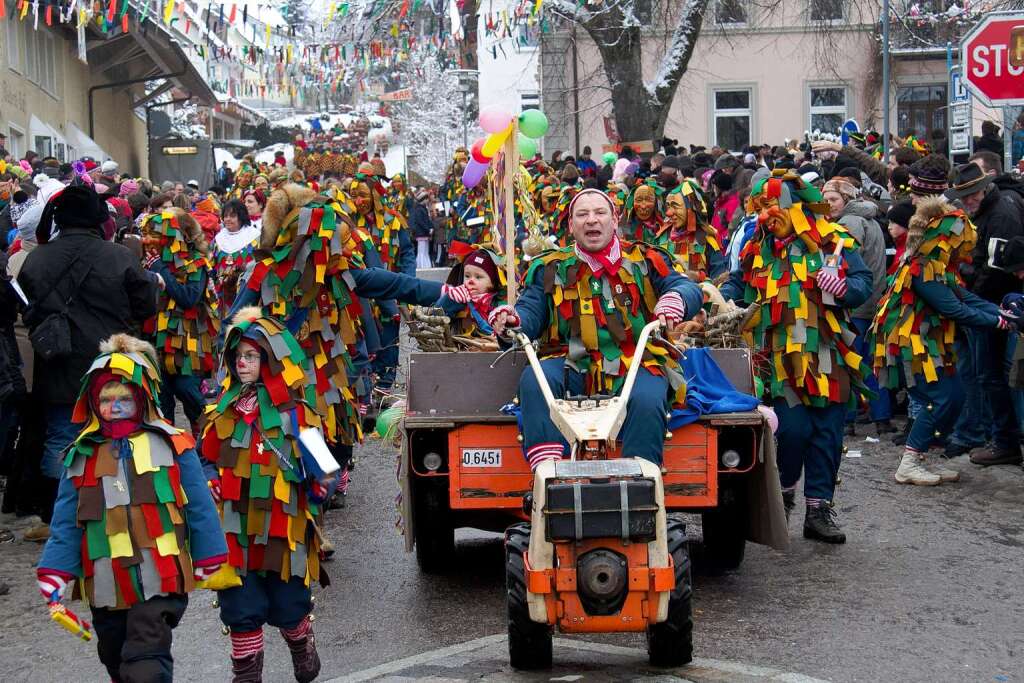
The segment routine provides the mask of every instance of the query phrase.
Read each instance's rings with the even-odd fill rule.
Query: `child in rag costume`
[[[67,597],[87,599],[92,612],[100,658],[113,681],[173,681],[172,630],[181,619],[196,581],[212,576],[227,559],[227,548],[212,498],[190,434],[175,427],[162,416],[157,406],[160,384],[156,352],[150,344],[120,333],[100,344],[101,352],[84,378],[72,420],[86,425],[69,449],[51,524],[51,535],[37,567],[37,583],[48,604],[60,603]]]

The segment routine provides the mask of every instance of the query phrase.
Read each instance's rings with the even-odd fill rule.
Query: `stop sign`
[[[995,12],[987,15],[964,37],[960,45],[963,78],[971,90],[984,102],[991,106],[1019,105],[1024,103],[1024,66],[1018,66],[1020,57],[1013,51],[1021,48],[1011,40],[1015,28],[1024,27],[1024,13],[1008,12]]]

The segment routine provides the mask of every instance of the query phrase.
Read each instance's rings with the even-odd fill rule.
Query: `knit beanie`
[[[133,179],[127,179],[121,183],[119,191],[119,196],[123,197],[127,197],[138,192],[139,190],[139,183]]]
[[[826,182],[822,188],[822,193],[833,192],[841,195],[844,199],[848,201],[857,197],[859,193],[857,188],[845,178],[837,176]]]

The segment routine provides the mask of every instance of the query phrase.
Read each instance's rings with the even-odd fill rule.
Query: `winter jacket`
[[[158,288],[153,277],[148,276],[132,253],[124,246],[104,241],[95,229],[63,229],[57,239],[34,249],[26,258],[17,280],[32,305],[23,318],[31,333],[50,314],[63,311],[65,302],[74,294],[74,298],[68,310],[72,352],[65,357],[34,364],[33,388],[49,404],[73,404],[77,398],[82,378],[97,355],[99,342],[116,333],[136,334],[143,321],[156,314]],[[59,283],[54,282],[77,256],[78,259]]]
[[[414,238],[429,238],[432,232],[433,226],[426,208],[423,204],[414,201],[410,202],[409,223]]]
[[[993,182],[1000,191],[1014,200],[1024,215],[1024,181],[1019,180],[1009,173],[1004,173],[995,177]]]
[[[17,399],[27,392],[25,380],[22,374],[22,363],[14,329],[21,303],[7,276],[7,255],[0,253],[0,402]],[[5,444],[0,444],[1,450]]]
[[[885,238],[876,219],[878,211],[874,204],[865,200],[854,200],[847,203],[837,222],[847,228],[850,233],[857,241],[860,246],[859,254],[872,274],[873,279],[871,293],[865,302],[851,311],[851,318],[871,320],[876,313],[878,303],[886,288]]]
[[[843,154],[851,158],[863,172],[867,174],[872,181],[885,187],[888,182],[888,168],[886,164],[864,151],[852,145],[847,145],[842,150]]]
[[[1002,135],[983,135],[974,139],[974,151],[990,151],[996,153],[1002,158],[1004,154],[1004,147]]]
[[[1013,274],[987,266],[990,240],[996,238],[1008,240],[1024,234],[1023,218],[1016,202],[1007,194],[1002,193],[997,187],[992,187],[983,199],[977,213],[971,218],[978,232],[978,239],[972,255],[972,263],[970,267],[962,270],[966,282],[971,290],[982,298],[998,304],[1007,293],[1020,291],[1020,280]]]

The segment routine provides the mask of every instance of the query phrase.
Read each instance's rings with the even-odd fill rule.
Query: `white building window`
[[[714,16],[716,25],[727,26],[745,26],[748,22],[748,9],[746,0],[716,0],[714,7],[715,12]]]
[[[809,0],[810,6],[810,18],[812,22],[823,22],[830,23],[843,21],[845,17],[845,13],[844,0]]]
[[[713,96],[714,144],[730,151],[737,152],[750,145],[753,112],[752,103],[752,91],[748,88],[743,89],[715,90]]]
[[[539,93],[533,92],[523,92],[521,95],[521,110],[525,111],[529,109],[540,109],[540,97]]]
[[[38,136],[38,135],[33,138],[34,145],[33,149],[39,156],[44,158],[53,155],[53,139],[49,136]]]
[[[64,48],[63,43],[59,43],[55,35],[44,27],[34,30],[32,22],[27,20],[23,22],[13,20],[7,22],[7,55],[10,68],[20,73],[27,79],[56,98],[62,83],[59,77],[61,66],[61,54],[57,51]]]
[[[836,133],[847,119],[847,88],[843,86],[812,86],[809,90],[809,131],[819,130],[824,133]]]
[[[25,132],[11,124],[9,127],[9,134],[7,150],[13,159],[21,159],[27,150],[25,144]]]

